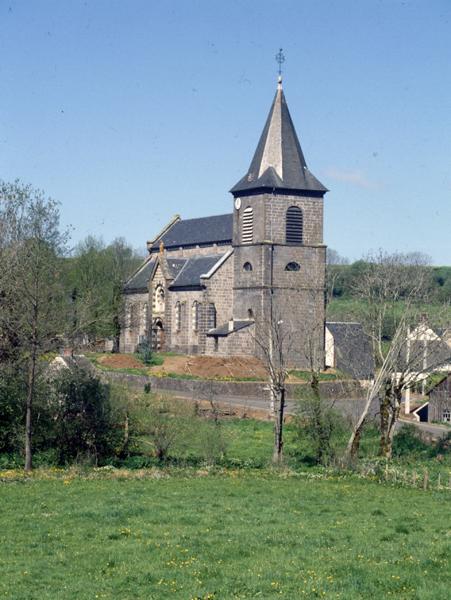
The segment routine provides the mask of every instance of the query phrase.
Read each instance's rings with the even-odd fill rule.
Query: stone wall
[[[253,356],[256,354],[255,341],[255,326],[253,323],[252,325],[244,329],[234,332],[227,336],[215,337],[210,336],[206,338],[206,347],[205,354],[209,355],[230,356]]]
[[[189,395],[195,400],[218,396],[247,399],[269,399],[268,382],[243,382],[208,380],[188,380],[172,378],[160,378],[110,372],[98,371],[99,375],[103,381],[131,386],[136,389],[144,389],[145,384],[150,384],[151,390],[155,392],[164,392],[175,394]],[[364,393],[359,383],[354,381],[343,381],[341,382],[320,382],[321,396],[325,399],[343,399],[362,398]],[[287,400],[294,400],[304,397],[309,393],[309,383],[303,384],[287,384]]]
[[[120,351],[126,353],[131,353],[135,352],[141,336],[144,337],[147,335],[149,314],[148,305],[148,293],[130,294],[125,295],[125,307],[124,305],[125,321],[121,334],[120,343]]]

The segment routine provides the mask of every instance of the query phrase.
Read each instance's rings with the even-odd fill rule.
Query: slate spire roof
[[[269,114],[247,174],[229,191],[235,195],[241,193],[260,192],[264,190],[282,190],[290,192],[313,192],[322,196],[327,190],[308,169],[288,108],[282,86],[280,77],[278,87]]]

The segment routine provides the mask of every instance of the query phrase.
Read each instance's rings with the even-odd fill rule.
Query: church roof
[[[155,259],[147,259],[130,278],[126,282],[124,286],[124,293],[133,293],[148,292],[148,283],[153,269],[155,264]]]
[[[328,191],[308,169],[289,111],[283,91],[280,81],[270,111],[247,174],[230,190],[235,195],[241,193],[260,192],[267,190],[282,190],[286,192],[314,192],[321,195]]]
[[[170,277],[174,279],[176,278],[187,261],[187,259],[186,258],[178,259],[179,258],[173,259],[169,258],[166,263],[167,265]]]
[[[233,328],[231,329],[228,322],[220,326],[213,329],[208,330],[206,335],[212,337],[227,337],[233,333],[241,330],[254,324],[254,320],[233,320]]]
[[[201,276],[209,272],[213,268],[216,263],[222,259],[222,255],[218,254],[211,256],[196,256],[188,258],[172,284],[171,289],[191,287],[201,287]]]
[[[233,214],[225,214],[199,218],[180,220],[176,221],[162,236],[155,240],[151,247],[151,251],[155,251],[159,249],[161,241],[165,248],[168,249],[183,246],[210,245],[214,243],[221,244],[226,244],[231,243],[233,231]]]

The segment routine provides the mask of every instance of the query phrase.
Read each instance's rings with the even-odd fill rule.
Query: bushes
[[[22,446],[23,428],[23,410],[25,394],[25,388],[17,373],[11,371],[3,368],[0,373],[0,453],[11,453],[17,450],[18,446]]]
[[[337,412],[333,410],[333,402],[323,399],[320,394],[319,385],[319,379],[314,377],[312,381],[308,392],[304,392],[304,397],[298,403],[297,417],[295,421],[298,443],[302,443],[304,439],[308,440],[310,448],[313,453],[312,459],[316,464],[327,465],[336,457],[335,437],[344,431],[345,427],[344,419]]]
[[[62,373],[54,383],[55,403],[54,446],[57,452],[58,460],[61,464],[77,460],[87,460],[96,463],[113,454],[118,444],[118,437],[123,435],[118,429],[113,417],[110,399],[110,388],[84,369],[77,367]]]
[[[431,446],[421,439],[421,433],[414,426],[409,424],[401,427],[401,428],[395,436],[393,442],[393,456],[398,457],[406,455],[412,455],[416,456],[429,453]]]
[[[174,455],[190,462],[193,452],[197,457],[195,462],[201,459],[205,462],[215,462],[224,455],[226,447],[226,441],[220,424],[216,421],[209,421],[199,416],[196,412],[196,405],[188,401],[180,400],[159,394],[153,394],[145,393],[135,399],[131,406],[130,421],[133,432],[133,446],[136,451],[154,455],[160,463],[170,461]]]

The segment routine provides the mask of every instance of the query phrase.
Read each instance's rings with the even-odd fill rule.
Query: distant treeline
[[[327,270],[327,292],[328,300],[350,300],[356,297],[355,291],[359,288],[358,284],[359,280],[368,268],[369,263],[363,260],[359,260],[351,264],[336,264],[328,265]],[[431,303],[446,303],[451,301],[451,266],[419,266],[423,274],[426,269],[428,275],[426,279],[426,289],[424,291]]]

